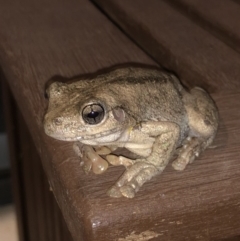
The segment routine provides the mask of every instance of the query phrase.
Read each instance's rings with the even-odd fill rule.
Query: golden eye
[[[103,120],[105,112],[104,113],[104,108],[99,104],[92,104],[88,105],[83,108],[82,115],[83,120],[88,124],[90,124],[92,125],[100,123]]]

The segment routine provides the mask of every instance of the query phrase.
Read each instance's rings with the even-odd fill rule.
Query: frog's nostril
[[[62,120],[61,117],[58,117],[54,119],[55,126],[56,125],[61,125],[62,124]]]

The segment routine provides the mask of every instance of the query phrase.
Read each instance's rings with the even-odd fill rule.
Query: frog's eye
[[[82,115],[83,120],[88,124],[90,124],[92,125],[100,123],[103,120],[105,112],[104,113],[104,108],[99,104],[92,104],[88,105],[83,108]]]

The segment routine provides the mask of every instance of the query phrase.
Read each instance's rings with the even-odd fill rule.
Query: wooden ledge
[[[207,150],[202,157],[191,165],[183,172],[176,172],[169,165],[162,175],[156,177],[145,185],[134,199],[111,199],[106,194],[107,189],[111,187],[124,170],[122,167],[111,167],[101,176],[84,174],[72,149],[72,143],[61,142],[47,137],[43,131],[42,120],[46,110],[47,102],[44,97],[44,87],[47,81],[55,75],[70,77],[95,71],[118,64],[129,63],[140,63],[148,65],[158,65],[128,38],[90,2],[85,0],[71,1],[36,1],[25,0],[20,3],[15,0],[2,2],[0,10],[0,64],[11,90],[33,138],[49,182],[74,240],[104,241],[109,240],[138,240],[145,235],[155,240],[216,240],[240,235],[240,165],[239,160],[240,134],[239,121],[240,117],[239,71],[240,56],[222,42],[203,30],[161,1],[150,1],[145,12],[146,4],[141,0],[135,2],[113,1],[107,8],[101,0],[97,1],[123,27],[128,34],[162,65],[173,68],[189,85],[198,84],[209,88],[218,106],[221,118],[220,128],[215,142],[216,148]],[[152,45],[152,35],[148,35],[138,14],[150,11],[154,7],[163,12],[159,18],[162,22],[152,33],[156,34]],[[194,36],[202,37],[203,41],[193,44]],[[171,31],[166,31],[176,22],[180,24]],[[123,16],[119,21],[119,13],[123,14],[129,22],[124,22]],[[175,36],[186,36],[180,42]],[[151,16],[156,21],[155,11]],[[150,31],[151,24],[145,22]],[[163,10],[158,4],[164,5]],[[170,21],[169,15],[175,21]],[[184,27],[189,26],[182,33]],[[212,48],[206,48],[210,44]]]

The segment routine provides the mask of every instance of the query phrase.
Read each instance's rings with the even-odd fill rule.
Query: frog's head
[[[94,87],[94,83],[89,82],[87,86],[86,83],[80,81],[71,84],[67,84],[56,82],[50,85],[47,91],[49,98],[49,103],[47,112],[44,118],[44,129],[46,134],[52,137],[60,140],[85,142],[89,140],[98,140],[96,144],[113,142],[119,138],[129,125],[130,120],[124,110],[119,105],[114,97],[106,94],[108,92]]]

